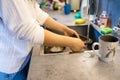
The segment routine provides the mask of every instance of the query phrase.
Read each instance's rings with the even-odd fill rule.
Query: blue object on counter
[[[65,15],[70,14],[71,10],[71,5],[69,4],[65,4],[64,7],[64,13],[67,14]]]
[[[93,31],[95,36],[95,42],[98,42],[99,40],[99,36],[103,35],[95,29],[93,27]]]
[[[74,16],[75,18],[76,19],[82,18],[81,17],[81,12],[77,12],[77,14],[76,12]]]

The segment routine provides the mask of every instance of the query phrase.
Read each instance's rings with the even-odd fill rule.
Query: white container
[[[82,0],[81,5],[81,10],[80,8],[81,16],[81,17],[87,19],[88,17],[88,6],[89,8],[88,0]]]

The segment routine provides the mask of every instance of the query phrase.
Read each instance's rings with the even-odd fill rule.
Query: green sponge
[[[103,34],[108,34],[112,33],[112,29],[110,28],[104,28],[100,29],[100,32]]]
[[[74,19],[78,19],[81,18],[81,14],[82,13],[78,12],[76,13],[75,13],[74,17],[76,18]]]

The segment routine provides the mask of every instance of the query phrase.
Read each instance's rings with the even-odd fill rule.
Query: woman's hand
[[[64,31],[64,35],[72,37],[80,38],[78,33],[74,30],[69,28],[68,28]]]
[[[74,37],[68,40],[72,43],[70,45],[69,43],[69,47],[73,52],[77,52],[81,51],[86,48],[85,44],[84,43],[80,38],[79,34],[74,30],[70,28],[65,28],[64,33],[64,35],[72,37]]]
[[[70,49],[74,52],[78,52],[84,49],[85,48],[85,44],[84,43],[81,39],[77,38],[73,38],[75,39],[72,39],[72,42],[69,47],[70,47]]]

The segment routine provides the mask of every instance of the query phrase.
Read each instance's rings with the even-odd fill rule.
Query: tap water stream
[[[90,22],[88,17],[88,22],[87,31],[87,35],[86,48],[89,49],[90,49],[91,45],[92,47],[92,42],[93,42],[90,38]],[[89,16],[89,15],[88,14],[88,16]]]
[[[90,31],[90,16],[89,11],[90,5],[89,4],[89,0],[87,0],[87,14],[88,12],[87,19],[87,24],[88,22],[87,31],[87,39],[86,46],[88,50],[90,48],[88,47],[92,45],[92,40],[91,40],[89,35]]]
[[[91,41],[90,40],[89,33],[90,29],[90,25],[89,16],[88,14],[88,20],[87,18],[88,22],[87,31],[87,42]]]

